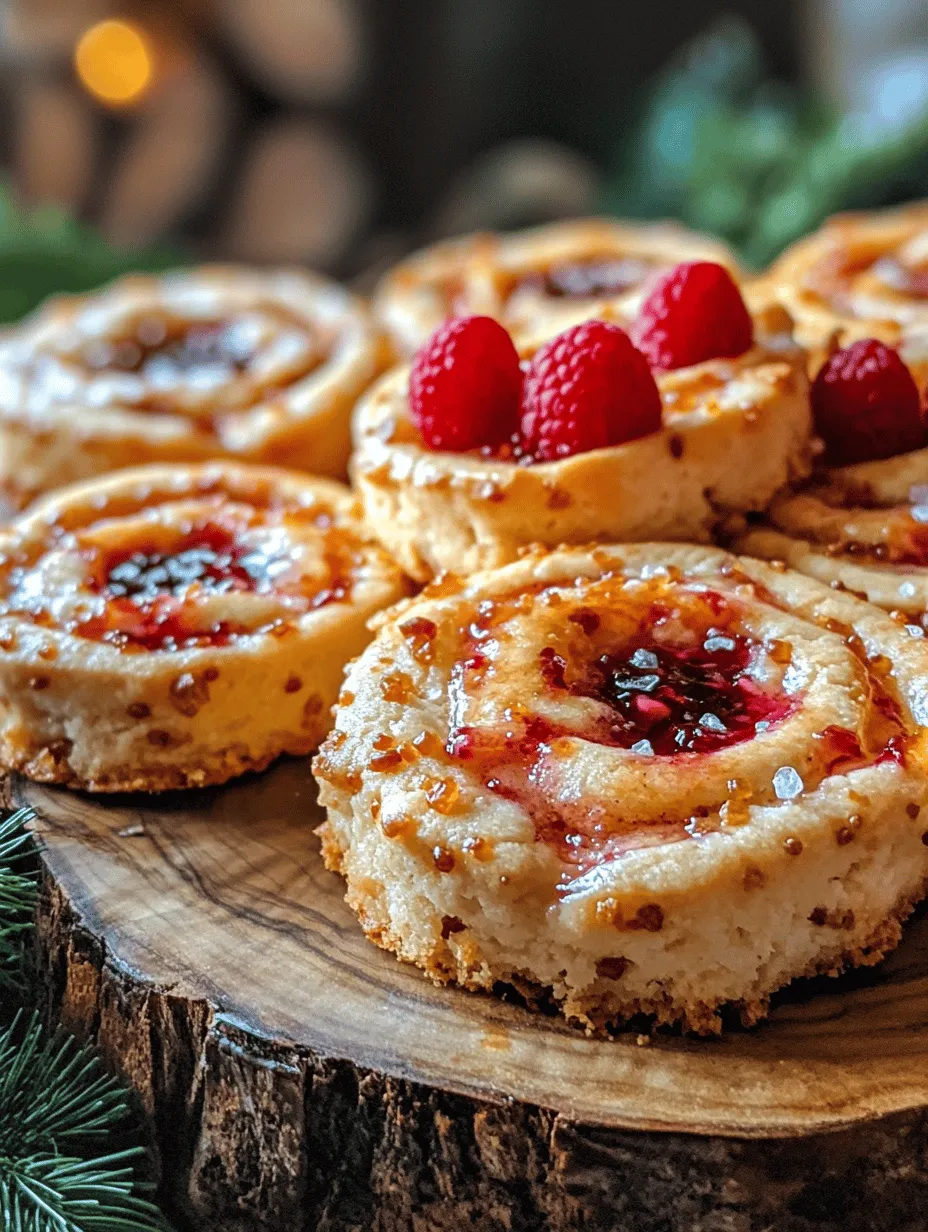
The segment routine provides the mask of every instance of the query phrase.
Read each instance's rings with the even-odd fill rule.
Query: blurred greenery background
[[[747,22],[729,17],[719,20],[676,55],[650,88],[628,140],[622,147],[605,188],[604,203],[609,211],[639,217],[675,216],[694,227],[725,237],[751,266],[763,267],[787,245],[837,210],[881,205],[928,191],[928,114],[922,104],[900,114],[895,123],[865,124],[862,117],[846,116],[808,91],[771,77],[760,42]]]

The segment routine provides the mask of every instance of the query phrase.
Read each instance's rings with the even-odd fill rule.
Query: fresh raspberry
[[[486,316],[452,318],[438,328],[417,355],[410,377],[410,401],[412,416],[427,445],[434,450],[461,452],[487,445],[499,444],[513,435],[518,425],[519,401],[522,379],[519,358],[510,336],[501,324]]]
[[[523,381],[521,431],[525,450],[539,460],[548,461],[599,448],[630,441],[658,430],[661,425],[661,397],[646,360],[621,328],[600,320],[591,320],[563,332],[543,345],[533,358]]]
[[[811,398],[815,428],[826,444],[826,460],[833,465],[845,465],[886,458],[924,447],[928,442],[928,431],[922,416],[919,391],[911,373],[896,350],[874,339],[865,339],[834,353],[819,371],[812,385]]]
[[[753,323],[736,284],[726,269],[717,263],[701,261],[681,263],[659,279],[641,306],[633,330],[635,343],[657,371],[678,369],[711,359],[741,355],[751,347],[753,340]]]

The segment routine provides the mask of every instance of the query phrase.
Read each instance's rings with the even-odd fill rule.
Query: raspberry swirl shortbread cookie
[[[808,473],[812,448],[806,375],[779,307],[750,317],[730,276],[718,264],[700,263],[673,270],[645,302],[632,329],[637,348],[620,328],[604,321],[588,321],[538,345],[526,344],[520,356],[501,325],[484,316],[446,322],[410,368],[395,368],[362,399],[355,414],[352,472],[371,529],[417,580],[445,570],[466,573],[511,561],[523,545],[671,539],[706,541],[714,525],[734,511],[762,510],[779,487]]]
[[[344,473],[349,451],[349,414],[357,398],[385,365],[384,344],[361,303],[333,282],[302,272],[262,272],[233,267],[209,267],[159,276],[131,276],[91,295],[54,299],[0,342],[0,482],[18,505],[37,493],[134,463],[203,460],[224,456],[338,476]]]
[[[809,352],[813,375],[834,347],[845,347],[861,339],[874,337],[900,350],[923,390],[928,383],[928,201],[881,212],[841,214],[829,220],[819,231],[797,242],[778,259],[761,283],[779,297],[794,318],[797,339]]]
[[[735,543],[739,551],[784,562],[837,588],[844,587],[882,606],[918,632],[928,610],[928,435],[916,382],[896,351],[871,338],[835,353],[822,368],[811,388],[815,425],[826,445],[825,461],[834,463],[798,491],[780,493],[768,510],[765,525],[754,528]]]
[[[272,469],[218,463],[210,465],[141,468],[66,489],[42,501],[0,535],[0,765],[43,781],[61,782],[95,791],[158,790],[222,782],[243,771],[262,768],[281,753],[304,754],[315,748],[327,730],[345,662],[368,642],[367,618],[403,593],[401,574],[381,551],[363,541],[350,492],[338,484]]]
[[[347,898],[371,939],[439,979],[488,990],[499,980],[552,995],[567,1017],[598,1028],[642,1011],[704,1033],[720,1029],[720,1008],[731,1002],[749,1023],[764,1015],[772,992],[794,978],[874,962],[900,939],[900,922],[923,893],[928,872],[924,722],[928,719],[928,648],[875,607],[795,574],[702,546],[642,545],[540,552],[457,585],[446,578],[383,619],[374,642],[349,669],[332,730],[314,764],[328,818],[321,830],[325,858],[347,878]]]
[[[726,246],[674,223],[640,224],[590,219],[558,223],[507,235],[481,234],[441,243],[421,251],[395,267],[383,280],[374,299],[375,312],[401,353],[411,356],[448,317],[472,314],[490,315],[505,324],[517,341],[540,334],[552,334],[586,319],[605,316],[621,323],[634,317],[648,282],[682,261],[705,260],[718,262],[735,271],[738,265]]]

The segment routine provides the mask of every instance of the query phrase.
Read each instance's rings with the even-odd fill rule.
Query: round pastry
[[[0,341],[0,483],[10,501],[20,506],[37,493],[135,463],[203,460],[225,456],[335,476],[344,475],[350,446],[349,414],[357,398],[385,365],[384,344],[360,302],[336,284],[303,272],[262,272],[218,266],[154,276],[129,276],[94,294],[53,299]]]
[[[603,219],[567,221],[510,234],[477,234],[438,244],[415,254],[393,268],[380,284],[374,299],[374,312],[401,353],[410,357],[448,316],[483,314],[499,319],[520,343],[523,338],[554,333],[593,316],[628,321],[634,316],[648,283],[656,276],[684,260],[710,260],[737,271],[737,260],[723,244],[675,223],[624,223]]]
[[[739,552],[785,563],[838,589],[847,589],[889,611],[921,633],[928,607],[928,447],[902,456],[828,470],[798,492],[778,495],[768,510],[765,525],[752,528],[734,543]]]
[[[901,921],[925,891],[928,865],[926,748],[928,648],[876,608],[799,575],[707,547],[651,545],[541,551],[462,583],[444,578],[382,618],[374,642],[349,669],[331,732],[314,764],[328,818],[320,830],[326,862],[347,877],[347,899],[371,939],[439,979],[490,990],[500,980],[556,1002],[568,1018],[598,1029],[641,1012],[705,1033],[720,1029],[720,1009],[731,1002],[747,1024],[765,1014],[771,993],[794,978],[875,962],[899,941]]]
[[[38,780],[64,783],[94,791],[151,791],[219,783],[247,770],[261,769],[282,753],[304,754],[316,748],[327,730],[345,663],[368,643],[367,619],[403,593],[402,575],[392,561],[362,539],[352,496],[342,485],[268,468],[215,464],[131,469],[48,496],[0,533],[0,766]]]
[[[564,411],[561,422],[584,428],[601,420],[589,403],[603,390],[618,399],[619,432],[599,439],[558,441],[550,437],[541,458],[516,437],[480,448],[430,448],[410,406],[410,368],[396,368],[380,380],[359,403],[354,418],[355,450],[350,468],[370,527],[411,576],[422,581],[445,569],[465,574],[511,561],[523,545],[671,539],[707,541],[715,524],[735,511],[762,510],[780,487],[809,473],[812,446],[807,384],[800,353],[792,347],[785,315],[777,307],[754,316],[755,339],[744,353],[656,373],[655,410],[632,424],[632,386],[644,387],[639,373],[611,370],[576,392],[577,404]],[[528,343],[519,350],[531,377],[531,361],[550,370],[525,386],[534,390],[540,405],[550,402],[543,381],[558,383],[560,339],[572,340],[594,328],[588,323],[543,344]],[[463,400],[471,391],[471,376],[445,367],[455,380],[454,420],[458,426],[469,412]],[[471,366],[481,380],[490,367],[473,356]],[[529,408],[536,437],[538,419]]]
[[[892,210],[842,214],[831,219],[818,231],[794,244],[776,261],[761,283],[778,297],[794,318],[797,341],[809,350],[811,373],[817,372],[827,354],[837,347],[845,347],[860,339],[874,337],[900,350],[922,389],[928,386],[928,201]]]
[[[735,543],[737,550],[786,563],[839,589],[844,588],[885,608],[920,635],[928,603],[928,429],[917,384],[897,352],[872,338],[833,353],[812,384],[811,400],[815,424],[824,442],[824,461],[834,463],[797,492],[781,492],[768,509],[766,525],[753,527]]]

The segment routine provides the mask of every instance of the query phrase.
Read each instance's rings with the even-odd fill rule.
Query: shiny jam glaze
[[[103,610],[68,626],[70,632],[91,640],[104,641],[125,651],[152,651],[228,645],[234,638],[262,630],[230,620],[209,618],[200,601],[204,596],[240,593],[285,595],[294,616],[345,600],[351,592],[356,561],[356,543],[351,535],[331,525],[327,513],[316,520],[323,539],[324,576],[288,575],[290,551],[269,555],[240,537],[242,528],[207,519],[178,535],[173,551],[165,551],[163,542],[141,542],[107,551],[93,545],[79,548],[88,566],[87,591],[106,600]],[[284,634],[290,625],[280,619],[264,630]]]
[[[740,629],[740,603],[720,593],[706,590],[683,604],[693,637],[677,644],[659,634],[668,621],[679,632],[679,608],[662,598],[647,604],[638,632],[625,646],[602,649],[603,618],[592,606],[564,606],[564,621],[590,638],[597,651],[587,659],[545,647],[539,654],[540,675],[553,700],[564,694],[592,699],[602,709],[578,730],[513,704],[504,723],[477,727],[459,723],[450,730],[446,751],[453,758],[468,762],[488,790],[519,805],[532,818],[537,839],[551,846],[564,866],[557,892],[563,896],[577,891],[577,880],[597,866],[640,848],[699,838],[746,816],[754,794],[749,783],[732,780],[715,810],[701,807],[693,817],[622,818],[620,802],[591,798],[563,801],[557,796],[556,742],[567,736],[632,751],[644,759],[667,758],[688,762],[744,742],[784,721],[801,706],[801,695],[762,689],[749,673],[752,659],[763,652],[779,665],[789,662],[791,651],[786,642],[760,643]],[[828,623],[829,631],[839,635],[859,662],[869,692],[861,732],[833,726],[819,734],[802,782],[808,791],[826,777],[884,761],[903,763],[910,738],[882,662],[871,661],[853,630]],[[494,666],[482,647],[506,618],[505,605],[485,603],[465,642],[468,652],[452,670],[452,684],[460,699],[477,693]]]
[[[886,508],[885,538],[882,542],[872,543],[861,542],[848,539],[839,539],[825,546],[828,556],[848,558],[864,564],[874,564],[902,568],[928,568],[928,521],[921,520],[928,512],[928,507],[920,506],[895,506]]]
[[[874,548],[872,555],[878,561],[894,565],[918,567],[928,567],[928,508],[923,504],[914,504],[908,508],[904,507],[897,512],[893,511],[889,514],[890,521],[888,541]]]
[[[498,726],[454,726],[446,750],[451,757],[470,762],[488,790],[519,804],[532,818],[538,839],[552,846],[565,867],[560,893],[569,893],[572,882],[595,865],[642,847],[667,844],[696,837],[688,819],[623,819],[601,801],[551,802],[545,782],[553,745],[562,737],[574,737],[643,755],[692,759],[744,741],[793,713],[800,700],[781,691],[764,692],[746,673],[757,642],[738,630],[739,605],[716,591],[684,595],[691,636],[686,645],[676,646],[648,635],[680,614],[673,601],[641,601],[639,633],[621,648],[600,649],[604,619],[591,605],[565,605],[563,621],[584,636],[597,639],[597,652],[569,663],[550,647],[541,649],[539,672],[553,698],[565,693],[599,702],[599,713],[587,719],[582,730],[513,709],[511,721]],[[469,653],[454,666],[452,678],[463,695],[478,691],[490,664],[480,645],[506,613],[486,604],[470,628]],[[664,594],[660,583],[649,593]]]
[[[836,726],[828,726],[816,737],[820,742],[818,757],[822,775],[845,773],[868,764],[892,761],[904,766],[908,748],[913,738],[906,727],[898,699],[891,690],[891,662],[883,657],[870,658],[858,635],[848,626],[830,619],[826,624],[829,631],[841,637],[851,654],[857,659],[868,690],[866,721],[860,733]]]
[[[634,256],[621,257],[599,255],[583,259],[556,263],[545,270],[530,274],[519,281],[516,288],[538,290],[552,298],[578,299],[604,297],[619,295],[640,285],[654,270],[653,262]]]
[[[75,624],[72,631],[83,638],[106,642],[126,651],[171,651],[185,648],[228,645],[235,638],[251,631],[247,627],[226,621],[214,621],[206,625],[195,605],[170,595],[163,595],[141,603],[131,599],[113,599],[108,602],[103,613]]]
[[[740,633],[709,630],[701,646],[680,648],[644,644],[629,651],[602,655],[591,663],[584,679],[568,685],[564,679],[565,662],[552,652],[543,651],[542,671],[550,687],[597,700],[613,711],[608,720],[608,739],[602,730],[598,741],[629,749],[645,741],[655,756],[670,756],[681,753],[709,753],[748,740],[756,734],[759,722],[769,728],[792,712],[796,702],[786,695],[765,693],[747,673],[756,641]]]
[[[233,590],[265,590],[269,588],[269,561],[242,542],[234,529],[214,522],[206,522],[186,533],[171,553],[164,553],[149,544],[99,554],[95,560],[93,588],[113,598],[129,598],[139,602],[165,595],[181,596],[194,584],[215,593]]]
[[[95,384],[95,404],[126,402],[135,409],[157,413],[182,413],[206,429],[217,428],[229,413],[246,410],[306,376],[322,362],[330,340],[324,341],[305,321],[278,304],[263,304],[255,309],[220,319],[195,321],[154,310],[124,325],[118,334],[90,338],[77,353],[87,378]],[[42,371],[38,370],[32,380],[41,385]]]
[[[193,590],[215,594],[269,589],[268,561],[244,545],[234,528],[209,521],[194,527],[180,537],[173,552],[160,551],[150,542],[104,552],[92,549],[86,553],[91,567],[90,590],[108,598],[104,612],[78,624],[74,630],[81,637],[113,643],[127,649],[161,650],[196,645],[224,645],[247,629],[226,621],[212,622],[206,627],[194,604],[186,601]]]
[[[94,340],[84,348],[83,359],[88,368],[95,371],[110,370],[137,373],[150,377],[179,378],[197,371],[209,369],[219,374],[229,376],[246,370],[255,353],[250,340],[234,320],[195,323],[153,315],[140,320],[132,333],[119,338]]]
[[[648,755],[671,756],[709,753],[742,742],[790,715],[799,703],[797,697],[761,689],[748,672],[758,642],[738,629],[740,605],[715,590],[668,592],[665,582],[658,582],[635,601],[640,610],[637,635],[621,648],[585,647],[569,660],[551,646],[540,649],[538,664],[541,678],[554,696],[561,692],[598,701],[603,710],[579,732],[564,726],[549,736],[575,736],[608,746],[632,749],[646,739]],[[467,655],[451,671],[467,692],[478,687],[488,662],[480,645],[506,617],[507,608],[485,603],[469,626]],[[564,610],[563,621],[592,638],[602,626],[602,618],[592,605],[574,605]],[[449,736],[449,751],[458,756],[468,756],[472,741],[498,743],[496,734],[459,725]],[[685,642],[677,644],[654,632],[674,623],[684,630]],[[539,597],[537,591],[521,596],[521,602]],[[600,597],[611,596],[608,582]]]

